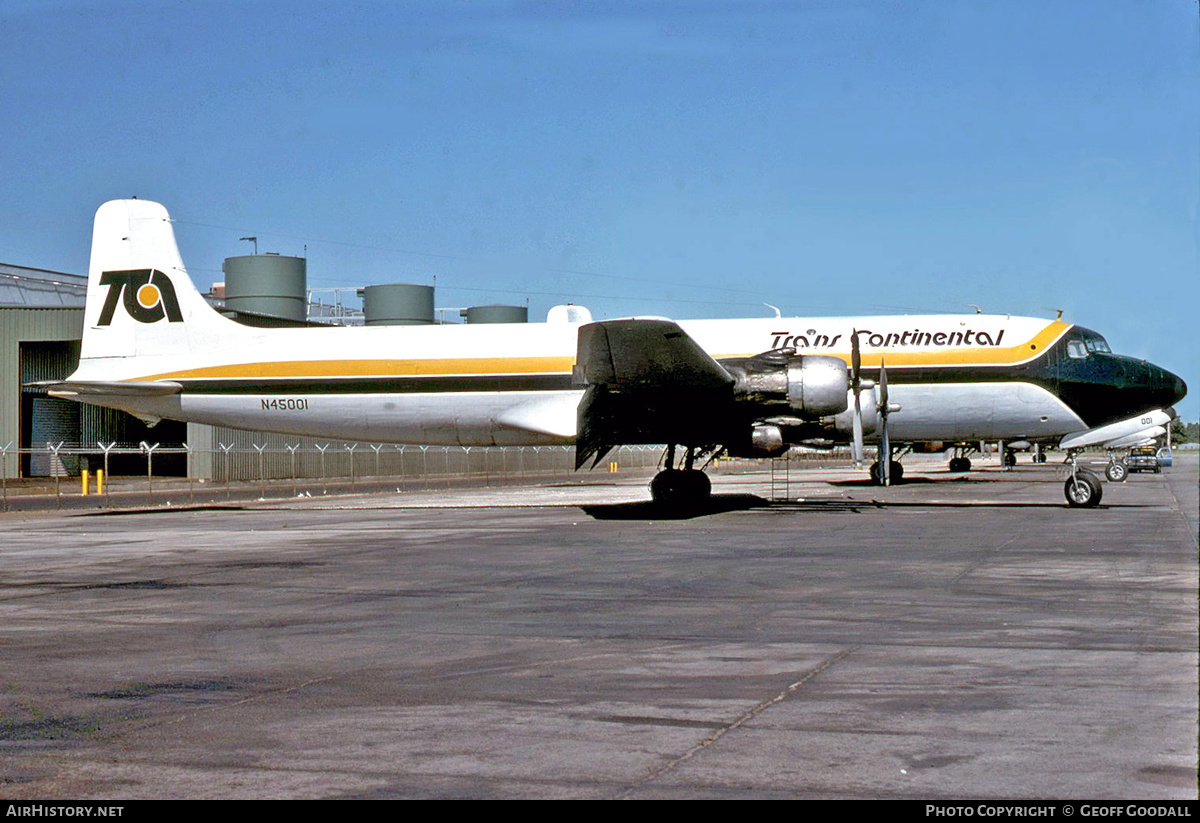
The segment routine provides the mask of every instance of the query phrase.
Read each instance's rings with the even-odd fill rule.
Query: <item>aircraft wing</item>
[[[735,379],[674,322],[663,318],[637,318],[590,323],[579,329],[575,381],[586,386],[584,397],[579,405],[576,447],[576,468],[580,467],[592,456],[596,465],[615,444],[625,442],[666,442],[669,437],[693,428],[687,423],[730,397]]]
[[[1155,426],[1166,426],[1173,419],[1174,411],[1157,409],[1141,415],[1111,424],[1070,434],[1062,438],[1059,445],[1061,449],[1073,449],[1106,443],[1138,433]]]

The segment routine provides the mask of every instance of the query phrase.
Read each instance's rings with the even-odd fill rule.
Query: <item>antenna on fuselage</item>
[[[780,309],[770,304],[764,303],[762,304],[770,309],[774,311],[776,318],[781,318],[781,313]]]

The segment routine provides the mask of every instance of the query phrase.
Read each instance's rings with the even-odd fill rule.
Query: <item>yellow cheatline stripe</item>
[[[139,381],[194,379],[381,377],[516,374],[563,374],[572,372],[574,357],[554,357],[456,358],[393,360],[314,360],[243,363],[194,368],[135,378]],[[1016,365],[1039,357],[1073,325],[1054,320],[1031,339],[1014,346],[949,348],[935,351],[906,351],[898,349],[872,350],[862,352],[862,366],[876,369],[882,360],[890,367],[988,366]],[[811,351],[837,357],[850,362],[850,352]],[[755,356],[760,351],[748,354],[713,354],[714,359]]]
[[[574,364],[574,357],[517,357],[513,358],[483,358],[396,360],[320,360],[243,363],[190,369],[136,378],[140,381],[191,379],[360,377],[425,376],[570,373]]]

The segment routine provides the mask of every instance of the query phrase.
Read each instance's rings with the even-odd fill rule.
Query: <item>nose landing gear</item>
[[[1064,494],[1069,507],[1090,508],[1098,506],[1102,497],[1103,490],[1100,480],[1094,473],[1078,467],[1075,451],[1070,451],[1067,456],[1071,472],[1064,485]]]

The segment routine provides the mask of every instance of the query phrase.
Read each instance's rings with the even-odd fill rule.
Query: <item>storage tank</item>
[[[528,323],[528,308],[524,306],[500,305],[487,305],[466,308],[460,311],[460,315],[465,318],[467,324],[508,323]]]
[[[279,317],[302,322],[306,319],[306,259],[275,254],[258,254],[225,258],[223,266],[225,277],[225,305],[227,309],[244,313]]]
[[[363,299],[365,325],[371,326],[382,325],[425,325],[434,323],[434,288],[430,286],[400,283],[369,286],[359,289],[358,293]]]

